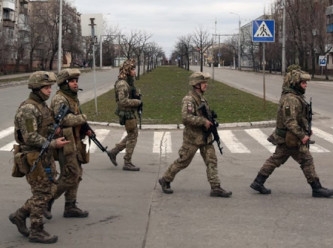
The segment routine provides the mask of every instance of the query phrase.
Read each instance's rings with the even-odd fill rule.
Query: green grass
[[[136,87],[141,90],[143,103],[143,107],[142,124],[181,124],[181,103],[182,99],[192,87],[188,85],[188,77],[192,72],[173,66],[163,66],[141,76],[139,80],[135,82]],[[209,103],[211,108],[218,114],[218,123],[249,122],[271,120],[276,118],[277,104],[267,101],[265,102],[260,98],[228,86],[220,82],[210,80],[208,86],[205,96]],[[118,123],[118,118],[114,113],[116,107],[114,89],[98,97],[97,101],[98,107],[98,115],[95,114],[95,104],[94,100],[88,102],[82,105],[82,110],[88,117],[89,121],[108,122],[113,122]]]

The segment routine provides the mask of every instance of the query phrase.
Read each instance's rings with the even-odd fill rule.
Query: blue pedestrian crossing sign
[[[275,24],[274,20],[256,20],[252,22],[252,41],[255,42],[274,42],[275,40]]]

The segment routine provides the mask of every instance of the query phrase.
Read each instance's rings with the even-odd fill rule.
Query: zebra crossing
[[[235,154],[245,154],[254,153],[260,151],[266,151],[273,153],[275,149],[274,145],[267,141],[267,138],[273,130],[273,128],[246,128],[237,130],[230,129],[218,131],[221,139],[221,144],[226,151]],[[182,141],[179,132],[158,130],[154,130],[144,131],[140,130],[139,136],[139,140],[149,138],[150,143],[150,147],[145,147],[145,149],[149,149],[151,153],[163,155],[169,154],[178,151]],[[314,136],[311,138],[317,142],[311,146],[311,153],[330,153],[333,149],[333,136],[330,132],[333,127],[325,131],[319,128],[313,127]],[[0,151],[11,151],[14,144],[16,143],[14,139],[10,139],[14,137],[14,127],[12,126],[0,131]],[[94,130],[98,139],[102,144],[106,143],[110,143],[110,136],[113,141],[112,146],[116,141],[114,136],[114,130],[105,128],[95,127]],[[89,148],[91,154],[100,149],[92,142]],[[118,128],[117,139],[120,140],[127,134],[122,129],[120,132]],[[88,143],[86,139],[85,143]]]

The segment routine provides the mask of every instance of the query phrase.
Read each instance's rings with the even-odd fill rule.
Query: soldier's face
[[[130,72],[130,76],[133,77],[137,76],[136,75],[136,68],[131,68]]]
[[[207,90],[208,82],[206,81],[202,82],[200,84],[201,91],[204,92]]]
[[[78,92],[78,79],[70,79],[68,83],[70,90],[74,92]]]
[[[50,84],[49,86],[45,86],[40,89],[40,90],[44,95],[49,97],[51,95],[52,91],[52,87]]]
[[[306,90],[307,86],[307,81],[302,81],[300,84],[301,88],[305,90],[304,91]]]

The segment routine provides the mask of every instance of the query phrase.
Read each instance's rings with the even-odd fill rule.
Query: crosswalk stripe
[[[245,132],[247,133],[260,144],[272,153],[275,151],[275,146],[269,142],[267,140],[267,135],[261,131],[261,130],[257,128],[252,128],[254,129],[246,129]]]
[[[162,155],[160,156],[164,156],[168,153],[170,153],[172,152],[171,133],[169,132],[154,132],[153,147],[153,153],[159,153]]]
[[[0,148],[0,151],[11,151],[13,147],[13,145],[17,143],[18,142],[13,141]]]
[[[314,145],[310,145],[310,150],[311,152],[322,153],[326,153],[330,151],[321,146],[317,144],[312,144]]]
[[[237,138],[237,136],[243,136],[239,133],[245,132],[255,140],[262,146],[266,149],[272,153],[275,151],[275,146],[267,141],[267,136],[261,129],[257,128],[250,129],[246,129],[241,131],[227,130],[218,130],[221,140],[221,146],[225,146],[231,153],[239,154],[244,153],[251,153],[251,147],[247,147],[243,144],[241,139]],[[153,134],[153,143],[152,152],[156,154],[160,154],[162,156],[167,156],[165,155],[177,151],[172,151],[172,136],[170,131],[154,131]],[[333,144],[333,135],[320,129],[313,127],[314,136]],[[112,144],[107,144],[106,140],[110,135],[111,130],[107,129],[96,129],[95,132],[98,139],[102,145],[114,145]],[[310,151],[314,153],[327,153],[331,151],[319,145],[317,140],[317,142],[310,146]],[[1,139],[13,134],[14,130],[13,126],[0,131],[0,139]],[[16,143],[14,139],[1,147],[0,146],[0,151],[11,151],[14,146],[12,145]],[[97,152],[95,151],[100,149],[93,142],[91,143],[90,152],[92,153]],[[128,134],[124,131],[120,139],[121,140]],[[125,154],[125,149],[120,152]],[[87,138],[85,142],[87,145]],[[181,144],[178,144],[180,148]],[[110,140],[113,142],[115,140]],[[199,153],[199,149],[197,152]]]
[[[1,131],[0,132],[0,139],[4,138],[5,137],[14,133],[14,127],[12,126],[10,127],[9,127]]]
[[[333,135],[331,134],[321,130],[315,127],[312,127],[313,134],[333,144]]]
[[[221,130],[219,131],[218,132],[220,137],[224,145],[229,149],[231,153],[250,153],[250,150],[239,141],[235,136],[231,130]]]

